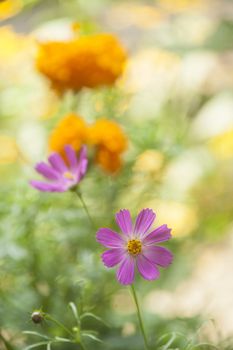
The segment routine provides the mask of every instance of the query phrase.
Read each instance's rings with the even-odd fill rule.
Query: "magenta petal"
[[[58,172],[50,166],[44,162],[39,162],[35,167],[36,171],[42,175],[46,178],[50,180],[55,180],[59,179],[60,176]]]
[[[76,179],[78,183],[81,179],[82,179],[85,174],[87,170],[88,161],[87,156],[87,150],[86,146],[82,146],[82,147],[80,151],[79,156],[78,165],[75,171],[76,173]]]
[[[117,224],[123,233],[129,236],[130,235],[132,234],[133,230],[133,228],[131,216],[129,210],[123,209],[124,210],[120,210],[116,215],[116,220]]]
[[[150,209],[146,208],[148,209],[143,209],[138,215],[136,221],[134,229],[134,232],[140,236],[142,238],[149,229],[153,223],[155,219],[156,215],[153,211],[154,210]]]
[[[58,183],[47,183],[34,180],[32,180],[31,182],[30,180],[30,185],[40,191],[47,192],[62,192],[66,191],[66,188],[62,185]]]
[[[163,242],[169,240],[171,237],[171,229],[168,228],[167,225],[163,225],[157,228],[146,236],[143,240],[143,243],[146,245],[151,245],[151,244]]]
[[[172,263],[173,257],[172,253],[167,249],[163,247],[157,246],[148,246],[143,248],[143,255],[150,261],[153,263],[163,267],[166,267]]]
[[[88,160],[87,159],[83,159],[80,163],[79,166],[80,164],[80,178],[81,180],[86,173],[88,164]]]
[[[72,171],[76,171],[78,168],[78,162],[76,153],[73,148],[69,145],[67,145],[64,147],[66,155],[68,159],[70,167]]]
[[[105,266],[110,268],[118,264],[119,263],[123,260],[124,260],[125,254],[125,250],[124,250],[121,248],[116,248],[114,249],[113,249],[106,251],[102,254],[102,260]]]
[[[100,228],[97,233],[96,235],[96,239],[99,243],[108,248],[119,248],[123,246],[124,244],[124,242],[121,236],[117,233],[107,228]]]
[[[133,283],[134,282],[135,270],[135,261],[133,257],[129,256],[127,256],[122,262],[117,272],[117,278],[120,283],[124,285],[129,285]]]
[[[82,146],[82,147],[79,154],[79,160],[80,174],[80,178],[82,178],[85,174],[87,170],[88,161],[87,154],[87,148],[86,146]]]
[[[54,153],[50,155],[48,159],[50,163],[53,167],[55,169],[62,174],[67,171],[68,171],[68,169],[64,161],[61,156],[57,153]]]
[[[141,254],[137,256],[137,267],[140,273],[144,279],[149,280],[154,280],[159,278],[160,274],[159,269],[149,260],[142,254]]]

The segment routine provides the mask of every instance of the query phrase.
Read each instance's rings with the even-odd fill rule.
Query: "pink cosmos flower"
[[[79,154],[79,159],[77,156],[75,151],[70,145],[66,145],[64,148],[66,156],[68,161],[68,166],[64,161],[60,155],[56,152],[51,154],[48,159],[48,164],[44,162],[38,163],[35,168],[37,172],[41,174],[48,181],[44,182],[35,180],[30,181],[31,186],[35,188],[40,191],[49,192],[64,192],[76,186],[81,180],[84,176],[86,172],[88,163],[87,155],[87,151],[85,146],[82,147]]]
[[[117,278],[120,283],[124,285],[131,285],[134,281],[136,267],[145,280],[153,280],[158,279],[160,274],[158,266],[167,267],[172,261],[173,257],[170,251],[167,249],[156,244],[169,240],[171,237],[171,230],[165,224],[151,231],[149,230],[155,219],[156,215],[153,210],[148,208],[142,210],[137,216],[135,225],[133,225],[129,210],[124,209],[119,211],[116,215],[116,222],[121,231],[121,235],[108,228],[102,228],[98,230],[96,237],[97,241],[107,248],[110,248],[102,254],[102,260],[105,266],[109,268],[119,265],[117,272]]]

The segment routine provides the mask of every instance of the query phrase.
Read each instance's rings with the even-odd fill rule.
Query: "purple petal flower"
[[[128,285],[133,283],[135,274],[135,262],[134,258],[129,255],[126,258],[122,259],[122,261],[118,269],[117,274],[117,278],[120,283],[124,285]]]
[[[159,270],[155,264],[150,260],[147,259],[143,254],[139,254],[136,261],[137,261],[137,267],[140,273],[144,279],[149,280],[154,280],[159,278],[160,274]]]
[[[107,228],[101,228],[97,233],[96,238],[99,243],[108,248],[116,248],[121,247],[123,242],[123,238],[117,233]]]
[[[119,227],[123,233],[127,235],[131,235],[133,230],[133,227],[131,217],[129,210],[123,209],[124,210],[120,210],[120,212],[116,214],[116,221]]]
[[[121,231],[119,234],[107,228],[102,228],[98,230],[96,237],[97,241],[105,247],[110,249],[106,251],[102,254],[102,260],[105,266],[109,268],[119,265],[116,276],[118,281],[124,285],[133,284],[136,268],[145,280],[154,280],[159,278],[160,274],[158,266],[163,267],[167,267],[171,264],[173,257],[172,253],[167,249],[156,244],[167,241],[171,238],[171,230],[165,224],[151,231],[150,230],[156,216],[152,209],[147,209],[142,210],[137,216],[134,228],[129,210],[124,209],[116,214],[116,221]]]
[[[74,150],[69,144],[64,147],[68,163],[67,165],[62,158],[58,153],[54,153],[49,156],[48,160],[49,164],[42,162],[36,165],[35,170],[40,174],[46,179],[46,182],[34,180],[30,181],[31,186],[35,188],[40,191],[47,192],[64,192],[72,188],[76,187],[86,173],[88,161],[87,156],[86,146],[82,147],[79,154],[79,159]]]
[[[105,251],[102,255],[102,260],[105,266],[108,267],[112,267],[118,264],[127,256],[125,253],[124,249],[120,248],[115,248],[117,249],[112,249]]]
[[[142,238],[144,235],[149,229],[153,223],[155,219],[156,215],[153,211],[154,210],[150,209],[146,208],[148,209],[143,209],[138,215],[136,219],[136,221],[134,229],[135,234],[137,234]]]

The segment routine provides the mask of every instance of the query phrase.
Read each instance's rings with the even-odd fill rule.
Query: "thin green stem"
[[[96,227],[94,222],[90,214],[86,204],[83,198],[81,192],[80,194],[79,190],[76,190],[75,192],[78,196],[86,213],[91,224],[95,231],[96,229]]]
[[[83,342],[80,340],[80,343],[79,343],[83,349],[83,350],[87,350],[87,349]]]
[[[74,340],[74,338],[75,338],[73,333],[64,325],[59,321],[54,318],[50,315],[49,314],[45,314],[45,319],[49,320],[57,325],[61,328],[72,337],[70,338]],[[78,341],[77,339],[76,342],[80,345],[83,350],[87,350],[87,349],[81,338],[82,338],[80,334]],[[81,332],[81,329],[79,329],[79,332]]]
[[[136,306],[138,319],[139,323],[139,324],[144,341],[145,349],[148,350],[149,350],[149,347],[145,331],[141,314],[139,304],[136,293],[135,289],[132,283],[131,287],[132,295]]]
[[[55,319],[50,315],[49,314],[45,314],[45,319],[49,320],[53,322],[59,326],[61,328],[73,338],[74,338],[74,334],[60,322]]]

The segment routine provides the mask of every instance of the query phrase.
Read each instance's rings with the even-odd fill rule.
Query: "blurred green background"
[[[78,199],[72,192],[61,194],[38,193],[27,184],[35,175],[33,167],[38,160],[46,159],[48,135],[60,118],[70,111],[70,94],[61,98],[52,91],[47,80],[38,73],[35,67],[35,58],[38,42],[50,40],[67,40],[73,37],[77,22],[82,33],[111,32],[118,36],[128,52],[128,60],[125,72],[113,88],[82,89],[76,97],[76,112],[90,123],[103,116],[121,124],[129,140],[129,146],[124,155],[124,164],[120,172],[113,176],[105,174],[97,167],[91,167],[81,186],[82,193],[97,227],[115,227],[114,214],[119,208],[129,208],[135,216],[142,208],[151,207],[157,212],[157,225],[167,223],[173,230],[173,238],[169,245],[175,256],[174,263],[161,274],[161,280],[149,283],[139,278],[136,283],[148,333],[156,350],[160,348],[159,337],[176,331],[176,336],[170,346],[164,345],[161,349],[187,349],[186,340],[211,343],[214,349],[233,349],[230,337],[233,332],[233,282],[232,278],[233,260],[233,184],[233,3],[229,0],[183,0],[137,1],[83,0],[15,1],[0,1],[0,199],[0,349],[20,350],[37,341],[36,336],[23,334],[24,329],[61,337],[66,335],[59,327],[47,321],[37,326],[32,323],[30,316],[33,310],[41,308],[72,329],[75,320],[67,305],[73,301],[81,311],[93,312],[105,321],[106,325],[87,318],[84,325],[88,329],[97,329],[104,343],[99,345],[91,340],[87,343],[89,349],[139,350],[143,347],[132,302],[128,290],[116,283],[114,271],[105,269],[100,260],[101,247],[95,242],[95,234]],[[78,349],[78,346],[57,344],[56,349]]]

